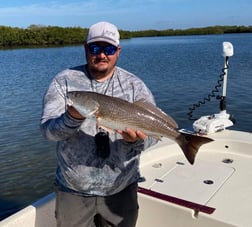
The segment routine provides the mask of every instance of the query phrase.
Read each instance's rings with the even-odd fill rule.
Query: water
[[[72,47],[28,49],[0,50],[0,69],[1,87],[0,92],[1,102],[0,123],[1,121],[0,136],[0,219],[9,215],[52,191],[55,167],[55,158],[54,154],[55,144],[44,139],[39,130],[39,122],[43,94],[55,74],[63,69],[85,63],[85,58],[82,45]],[[251,100],[252,92],[252,66],[251,62],[252,56],[252,34],[232,34],[228,35],[190,36],[141,38],[121,41],[122,50],[118,64],[142,78],[154,94],[158,106],[175,118],[181,127],[189,128],[193,122],[188,120],[188,109],[193,104],[201,100],[209,94],[216,84],[224,64],[222,55],[222,41],[231,41],[234,46],[234,55],[229,62],[227,95],[228,99],[227,111],[235,115],[236,123],[233,129],[251,132],[252,104]],[[213,98],[211,102],[204,105],[193,113],[193,118],[219,112],[219,101]],[[222,87],[218,95],[222,94]]]

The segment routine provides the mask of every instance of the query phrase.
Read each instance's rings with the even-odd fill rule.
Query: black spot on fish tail
[[[202,145],[210,142],[213,141],[212,139],[205,137],[194,135],[181,133],[179,137],[176,140],[179,145],[183,151],[185,156],[186,157],[190,164],[194,164],[194,161],[197,153],[199,149]]]

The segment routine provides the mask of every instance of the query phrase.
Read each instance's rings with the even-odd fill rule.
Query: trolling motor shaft
[[[193,127],[195,131],[196,132],[202,134],[208,134],[213,133],[224,130],[224,129],[233,125],[234,124],[234,120],[232,116],[226,112],[226,99],[227,81],[228,63],[229,57],[233,56],[233,45],[229,42],[223,42],[223,51],[224,63],[224,67],[223,74],[224,72],[223,81],[223,88],[222,95],[220,98],[220,111],[219,113],[207,116],[204,116],[200,118],[193,123]]]

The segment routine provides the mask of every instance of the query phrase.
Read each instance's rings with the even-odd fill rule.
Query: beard
[[[113,74],[114,68],[116,63],[115,63],[111,65],[111,64],[112,63],[107,60],[96,58],[94,61],[90,62],[89,61],[88,68],[89,72],[94,79],[101,79],[109,76]]]
[[[106,75],[109,71],[109,67],[101,67],[91,66],[90,65],[89,70],[91,74],[96,74],[94,75],[99,74]]]

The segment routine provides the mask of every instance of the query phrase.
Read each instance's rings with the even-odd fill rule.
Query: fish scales
[[[98,123],[108,128],[125,130],[126,127],[132,128],[134,130],[142,129],[142,131],[152,136],[161,136],[166,135],[166,137],[170,137],[172,133],[174,136],[178,136],[178,132],[172,128],[170,126],[169,122],[163,120],[162,118],[158,117],[151,112],[141,106],[134,105],[134,103],[130,103],[124,100],[118,98],[114,98],[108,102],[108,97],[94,92],[88,94],[95,102],[99,103],[98,118]]]

